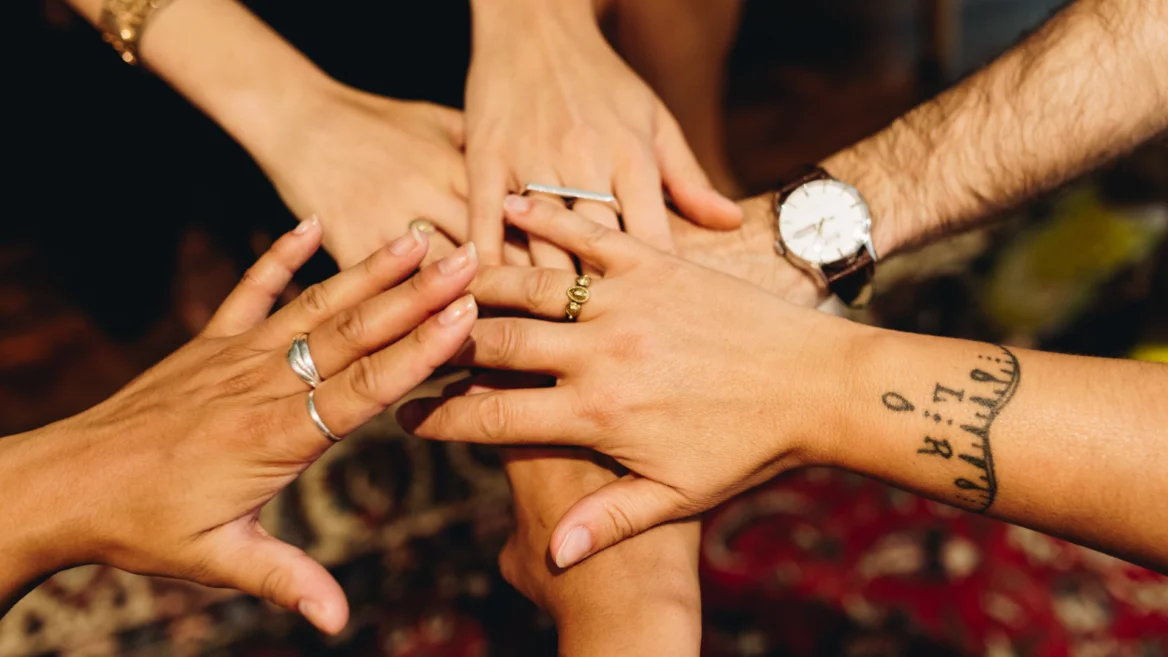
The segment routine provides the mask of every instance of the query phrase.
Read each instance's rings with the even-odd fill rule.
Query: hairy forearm
[[[1168,365],[1058,355],[963,341],[862,328],[855,362],[861,363],[841,406],[848,421],[831,448],[833,464],[875,477],[944,502],[1056,535],[1162,570],[1168,569],[1168,507],[1158,501],[1168,498],[1168,456],[1165,451],[1168,410],[1162,395],[1168,388]]]
[[[258,159],[267,159],[292,132],[288,124],[321,97],[323,91],[335,83],[306,58],[241,4],[233,0],[175,0],[157,12],[149,22],[140,42],[140,52],[143,63],[219,124]],[[69,0],[74,9],[96,25],[100,18],[101,0]]]
[[[1168,128],[1168,7],[1168,0],[1078,0],[1018,46],[949,91],[915,109],[879,133],[824,161],[829,172],[858,186],[872,205],[876,246],[883,256],[963,229],[1103,163]]]

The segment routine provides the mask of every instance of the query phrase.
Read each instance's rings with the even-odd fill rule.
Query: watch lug
[[[879,261],[879,258],[873,243],[872,238],[870,232],[865,238],[864,243],[864,247],[866,251],[867,251],[873,262]]]

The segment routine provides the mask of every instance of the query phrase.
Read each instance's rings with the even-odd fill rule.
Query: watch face
[[[779,231],[786,248],[795,255],[809,262],[819,265],[835,262],[854,255],[863,248],[868,239],[871,222],[868,206],[856,189],[845,183],[834,180],[822,180],[805,184],[789,195],[780,207]]]

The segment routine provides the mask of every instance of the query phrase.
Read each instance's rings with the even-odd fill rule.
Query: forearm
[[[1037,193],[1043,192],[1128,150],[1168,127],[1168,38],[1168,0],[1078,0],[1011,51],[949,91],[915,109],[884,130],[825,161],[825,168],[834,175],[859,187],[873,208],[876,249],[883,256],[966,228]]]
[[[1058,355],[963,341],[864,328],[855,344],[858,367],[839,408],[848,420],[831,448],[829,463],[878,478],[937,500],[1072,540],[1162,570],[1168,569],[1168,507],[1160,502],[1168,496],[1168,456],[1165,451],[1168,408],[1163,396],[1168,387],[1168,365]]]
[[[259,160],[269,159],[290,132],[289,120],[304,113],[334,82],[281,37],[235,0],[175,0],[159,10],[149,22],[140,42],[140,52],[143,63],[214,120]],[[69,0],[74,8],[96,26],[100,16],[102,0]]]

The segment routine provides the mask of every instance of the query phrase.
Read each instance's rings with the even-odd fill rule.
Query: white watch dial
[[[789,195],[780,208],[779,231],[786,248],[795,255],[813,264],[822,265],[842,260],[856,254],[868,242],[871,224],[868,206],[857,190],[851,186],[837,180],[822,180],[805,184]]]

